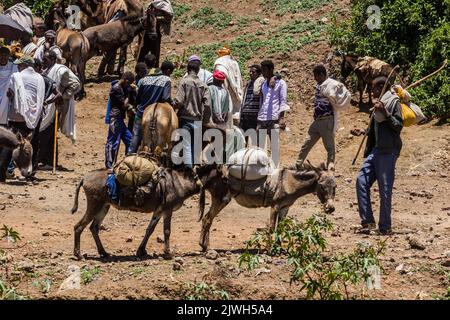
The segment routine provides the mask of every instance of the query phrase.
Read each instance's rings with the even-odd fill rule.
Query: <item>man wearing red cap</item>
[[[223,86],[226,76],[223,72],[216,70],[213,74],[213,81],[211,85],[209,85],[209,89],[211,97],[212,121],[220,128],[224,130],[233,128],[232,112],[230,102],[230,97],[228,92]]]

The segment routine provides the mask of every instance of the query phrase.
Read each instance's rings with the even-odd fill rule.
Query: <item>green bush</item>
[[[332,224],[325,216],[314,215],[303,223],[299,223],[291,218],[286,218],[281,221],[273,233],[268,231],[258,232],[248,241],[246,249],[239,259],[239,265],[251,270],[260,264],[259,254],[264,253],[274,256],[281,256],[287,258],[292,270],[290,278],[291,283],[297,283],[301,285],[300,291],[306,292],[306,299],[337,300],[348,299],[353,297],[350,293],[350,287],[355,288],[364,281],[372,281],[372,272],[377,268],[381,270],[379,256],[383,253],[385,246],[383,241],[376,247],[369,244],[359,243],[354,251],[348,254],[332,253],[327,250],[327,242],[324,234],[332,230]],[[257,255],[251,252],[257,250]]]
[[[450,37],[448,36],[450,11],[450,0],[437,1],[431,0],[352,0],[352,15],[350,19],[342,21],[336,15],[332,17],[332,23],[328,30],[329,40],[331,44],[341,51],[362,56],[371,56],[376,57],[393,65],[400,65],[402,75],[412,83],[440,67],[445,58],[449,58]],[[414,91],[414,101],[418,103],[428,116],[447,117],[449,113],[449,88],[450,76],[448,69],[437,77],[423,84]],[[379,29],[369,30],[366,24],[369,18],[367,10],[370,5],[378,5],[381,9],[381,24]]]
[[[39,17],[43,18],[47,15],[50,8],[56,0],[38,0],[40,1],[32,0],[24,0],[23,2],[32,10],[33,14]],[[15,2],[12,0],[4,0],[2,1],[5,7],[9,7]]]

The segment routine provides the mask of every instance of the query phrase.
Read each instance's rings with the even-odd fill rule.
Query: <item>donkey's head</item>
[[[27,177],[32,173],[32,163],[33,149],[31,144],[32,134],[30,134],[25,138],[19,133],[17,133],[17,138],[19,141],[19,145],[13,150],[12,157],[13,160],[19,169],[22,176]]]
[[[341,65],[341,81],[345,81],[348,77],[354,70],[358,61],[358,57],[357,56],[349,55],[343,55],[343,59]]]
[[[318,180],[316,186],[315,192],[321,202],[324,206],[325,213],[332,213],[335,211],[334,200],[337,186],[336,181],[334,174],[334,165],[331,164],[327,167],[323,162],[319,167],[315,167],[310,164],[305,165],[305,168],[316,172],[318,176]]]

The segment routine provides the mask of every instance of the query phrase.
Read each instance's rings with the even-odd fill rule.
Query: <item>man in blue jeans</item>
[[[382,235],[387,235],[392,234],[391,225],[391,208],[392,192],[395,175],[395,166],[402,147],[402,142],[400,135],[403,126],[403,122],[399,98],[389,90],[381,98],[379,102],[375,103],[375,107],[374,116],[368,134],[368,139],[364,155],[366,158],[358,175],[356,185],[357,192],[359,213],[361,220],[362,232],[369,232],[377,227],[376,226],[371,204],[370,190],[374,182],[378,182],[380,198],[380,216],[378,233]],[[378,99],[382,92],[383,87],[387,80],[385,77],[378,77],[372,82],[373,93],[374,97]]]
[[[120,80],[112,86],[109,97],[110,110],[109,115],[110,120],[109,123],[109,128],[107,142],[105,148],[105,164],[106,168],[111,169],[115,162],[120,142],[122,140],[125,145],[125,151],[129,148],[132,139],[132,135],[125,124],[124,120],[129,106],[130,94],[132,93],[131,84],[133,84],[135,77],[132,72],[126,71]]]

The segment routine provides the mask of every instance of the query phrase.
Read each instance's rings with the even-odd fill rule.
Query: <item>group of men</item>
[[[0,47],[0,125],[9,128],[13,131],[19,133],[30,140],[33,147],[33,167],[32,174],[26,178],[31,181],[36,181],[35,174],[38,167],[48,171],[55,165],[54,160],[57,155],[54,138],[56,114],[59,114],[60,127],[62,132],[74,142],[76,138],[75,123],[75,105],[74,96],[80,88],[80,81],[69,68],[58,63],[58,54],[49,46],[45,46],[38,59],[25,54],[13,59],[10,50],[6,47]],[[14,165],[11,161],[11,151],[3,148],[0,152],[0,182],[5,182],[6,178],[14,176]]]
[[[181,80],[174,99],[171,94],[172,84],[170,77],[174,69],[173,63],[167,61],[162,64],[160,69],[155,69],[154,58],[150,55],[146,56],[145,63],[136,64],[136,76],[130,72],[126,72],[120,81],[113,85],[110,94],[109,127],[108,140],[106,146],[106,167],[111,168],[115,161],[120,140],[124,141],[127,154],[136,153],[141,143],[142,135],[142,114],[149,105],[159,102],[166,102],[171,104],[177,112],[179,119],[179,127],[186,130],[191,136],[191,140],[183,140],[183,160],[186,167],[192,169],[196,161],[193,144],[194,132],[200,126],[207,128],[233,129],[236,123],[242,131],[254,130],[257,132],[264,131],[270,138],[272,130],[286,129],[285,113],[290,109],[287,103],[288,91],[287,84],[279,74],[275,74],[275,65],[270,59],[249,67],[250,78],[244,87],[238,64],[231,54],[231,50],[225,47],[217,52],[218,56],[212,73],[202,68],[200,56],[194,55],[188,58],[187,65],[187,72]],[[372,83],[374,97],[381,100],[375,104],[375,120],[371,122],[365,154],[366,159],[357,177],[357,195],[363,232],[376,228],[370,200],[370,190],[374,182],[378,181],[381,200],[379,234],[391,234],[391,202],[395,171],[395,165],[401,149],[400,133],[403,127],[400,103],[397,97],[389,91],[381,97],[382,89],[388,80],[381,76]],[[335,137],[337,112],[330,101],[322,93],[321,86],[328,79],[327,70],[323,65],[316,65],[312,72],[317,83],[314,104],[314,120],[309,128],[307,137],[300,150],[296,164],[299,170],[303,169],[305,160],[315,144],[321,139],[327,152],[327,168],[334,170],[336,159]],[[135,113],[130,119],[128,126],[124,122],[126,113],[134,109]],[[257,145],[264,147],[265,143]]]

